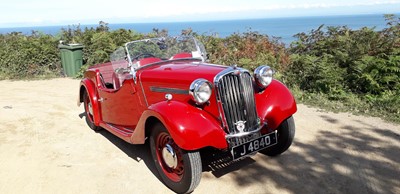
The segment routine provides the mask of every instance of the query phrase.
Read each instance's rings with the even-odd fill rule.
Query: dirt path
[[[98,133],[91,131],[82,117],[83,107],[77,107],[76,102],[79,80],[62,78],[43,81],[0,81],[0,143],[0,193],[172,193],[158,179],[147,145],[129,145],[105,131]],[[275,159],[258,154],[224,168],[212,171],[210,167],[204,172],[201,183],[194,193],[400,193],[400,126],[387,123],[377,118],[355,116],[343,113],[339,114],[321,112],[299,104],[295,119],[297,128],[295,142],[288,152]]]

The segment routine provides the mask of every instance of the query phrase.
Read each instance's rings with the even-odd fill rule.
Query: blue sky
[[[327,0],[247,0],[139,0],[69,0],[65,1],[43,0],[13,0],[1,2],[0,27],[43,26],[58,25],[81,24],[95,24],[101,20],[110,23],[162,22],[219,20],[234,19],[264,18],[283,17],[315,16],[332,15],[374,14],[393,13],[400,13],[400,0],[337,0],[333,1]]]

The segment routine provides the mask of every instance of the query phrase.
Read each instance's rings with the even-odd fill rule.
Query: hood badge
[[[245,123],[248,121],[239,121],[233,124],[236,125],[236,129],[240,132],[244,132],[245,127]]]

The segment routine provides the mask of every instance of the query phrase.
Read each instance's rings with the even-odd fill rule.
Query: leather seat
[[[193,57],[191,53],[189,53],[183,52],[185,53],[180,53],[176,54],[170,58],[172,60],[177,59],[188,58],[192,58]]]

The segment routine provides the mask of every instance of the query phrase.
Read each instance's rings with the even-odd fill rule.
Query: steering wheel
[[[145,58],[154,57],[155,57],[155,56],[149,53],[141,53],[143,54],[139,54],[133,57],[132,60],[133,61]]]

